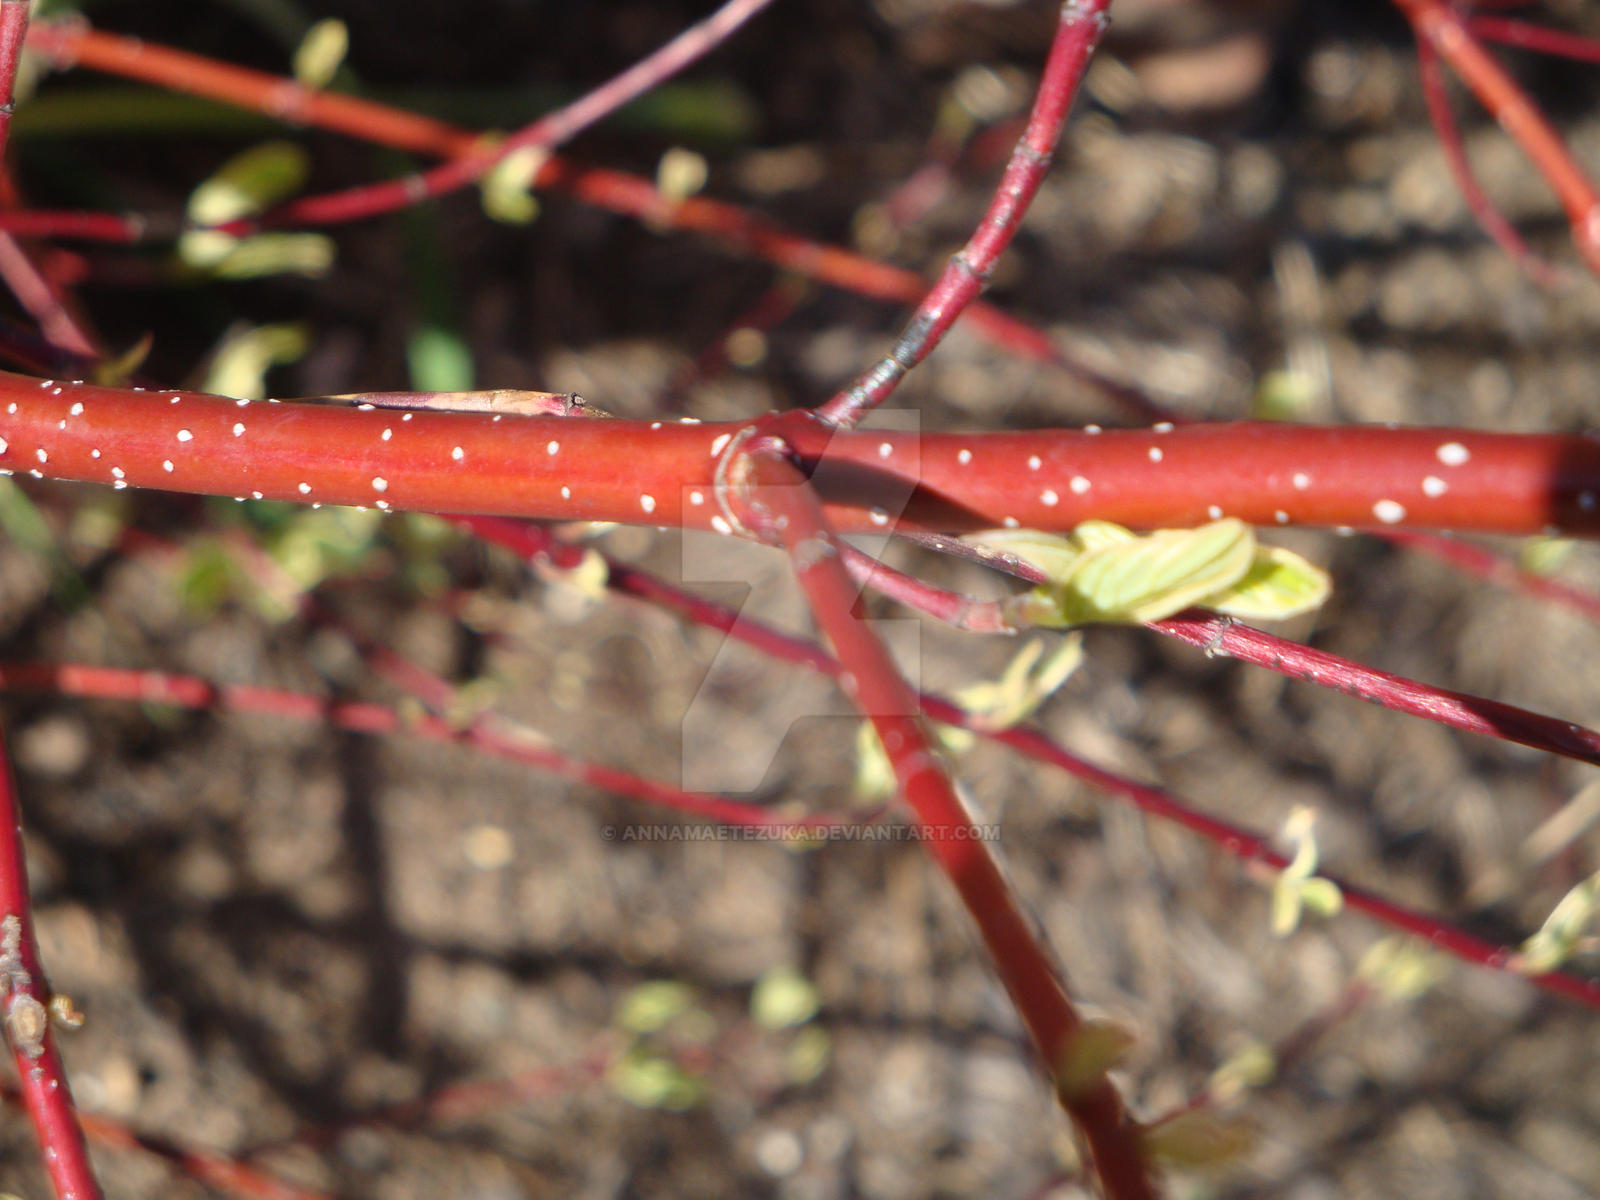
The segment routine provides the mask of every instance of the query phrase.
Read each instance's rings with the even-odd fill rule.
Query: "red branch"
[[[1237,423],[1145,431],[910,434],[831,430],[809,414],[793,413],[776,424],[809,471],[827,461],[820,485],[832,524],[845,531],[969,531],[1004,526],[1063,531],[1094,517],[1138,527],[1191,526],[1228,514],[1258,525],[1408,526],[1501,532],[1600,532],[1600,441],[1578,435],[1477,433],[1450,429],[1328,428],[1267,423]],[[715,499],[715,466],[732,439],[756,426],[366,410],[346,405],[235,401],[191,392],[118,389],[0,373],[0,468],[35,476],[185,492],[435,512],[468,512],[732,530]]]
[[[470,154],[480,147],[480,134],[365,100],[304,88],[295,81],[73,24],[34,23],[29,44],[66,65],[79,65],[232,104],[276,118],[348,134],[381,145],[448,158]],[[735,205],[700,196],[677,200],[663,196],[652,181],[618,171],[584,166],[552,155],[534,176],[533,187],[567,192],[585,204],[631,217],[651,227],[703,235],[729,251],[761,259],[774,266],[862,296],[897,303],[917,303],[927,286],[917,273],[794,234]],[[1155,419],[1155,409],[1142,394],[1067,358],[1042,331],[979,300],[967,311],[968,325],[1000,347],[1067,371],[1110,394],[1131,411]],[[0,230],[15,226],[39,236],[72,236],[123,242],[156,235],[175,223],[112,214],[0,212]]]
[[[14,109],[14,85],[23,45],[29,22],[29,0],[0,0],[0,161],[4,161]]]
[[[985,286],[996,262],[1007,247],[1047,173],[1079,83],[1109,23],[1108,0],[1065,0],[1030,118],[982,220],[964,248],[951,258],[940,278],[919,305],[891,354],[816,411],[825,421],[837,426],[851,428],[892,393],[904,375],[927,357]]]
[[[1052,1078],[1065,1067],[1081,1022],[1050,959],[1035,937],[1033,921],[1023,912],[946,773],[919,714],[919,703],[869,624],[856,612],[857,588],[839,562],[838,543],[807,480],[794,466],[773,454],[740,455],[733,465],[732,504],[743,522],[768,530],[784,544],[814,614],[834,645],[844,669],[839,683],[875,728],[894,770],[900,790],[925,835],[923,843],[956,887],[988,947],[996,969]],[[1091,1085],[1059,1098],[1083,1132],[1107,1195],[1121,1200],[1155,1196],[1135,1125],[1110,1081],[1102,1076]]]
[[[1290,859],[1276,850],[1269,836],[1205,814],[1189,802],[1163,790],[1117,775],[1070,753],[1042,732],[1026,728],[998,730],[984,727],[958,706],[926,692],[917,697],[923,714],[942,723],[967,728],[1039,762],[1055,766],[1091,786],[1120,797],[1150,815],[1179,824],[1233,856],[1283,871]],[[818,647],[666,583],[625,563],[610,562],[608,585],[613,591],[658,605],[704,627],[718,630],[776,659],[838,677],[844,668]],[[1463,932],[1438,918],[1395,903],[1333,875],[1349,906],[1392,928],[1422,938],[1439,949],[1474,965],[1497,971],[1510,971],[1515,951]],[[560,541],[542,527],[487,516],[463,521],[480,536],[534,561],[547,556],[557,565],[576,566],[581,550]],[[1532,984],[1600,1011],[1600,982],[1561,972],[1528,977]]]
[[[397,211],[468,185],[486,175],[496,164],[519,149],[556,147],[681,71],[725,40],[773,0],[729,0],[717,12],[684,30],[664,46],[600,86],[502,140],[483,139],[477,147],[436,168],[402,178],[294,201],[267,215],[264,225],[303,224],[325,226]]]
[[[802,830],[842,824],[827,818],[789,819],[755,804],[687,791],[639,777],[625,771],[577,759],[553,749],[524,731],[496,729],[487,721],[463,728],[437,716],[403,714],[381,704],[366,702],[336,702],[299,692],[243,685],[216,685],[199,678],[178,674],[72,664],[0,663],[0,688],[40,690],[56,694],[136,701],[200,710],[217,709],[267,714],[302,721],[320,721],[339,729],[368,734],[403,734],[436,742],[462,745],[643,803],[731,825]]]
[[[1541,111],[1475,38],[1459,12],[1441,0],[1394,0],[1411,23],[1419,40],[1428,44],[1450,66],[1525,153],[1556,193],[1568,217],[1577,249],[1593,270],[1600,271],[1600,195]]]
[[[35,938],[22,841],[21,815],[4,747],[0,742],[0,986],[0,1011],[25,1105],[58,1200],[99,1200],[101,1192],[88,1159],[87,1150],[48,1016],[51,997]]]

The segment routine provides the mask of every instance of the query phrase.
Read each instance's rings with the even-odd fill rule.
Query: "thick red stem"
[[[1579,435],[1475,433],[1449,429],[1327,428],[1264,422],[1149,431],[906,434],[833,430],[800,412],[777,425],[810,471],[827,459],[822,486],[831,524],[847,532],[884,530],[964,532],[1001,526],[1066,531],[1093,517],[1142,528],[1197,525],[1227,514],[1254,524],[1389,525],[1502,532],[1600,533],[1600,441]],[[0,469],[44,477],[184,492],[436,512],[468,512],[732,530],[715,501],[715,467],[732,438],[755,426],[369,410],[343,405],[235,401],[196,393],[119,389],[0,373]]]

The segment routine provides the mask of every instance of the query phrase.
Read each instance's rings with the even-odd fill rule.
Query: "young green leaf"
[[[1219,594],[1207,598],[1200,603],[1225,614],[1248,620],[1279,620],[1313,611],[1324,603],[1331,591],[1331,577],[1294,552],[1278,547],[1257,547],[1255,559],[1244,576]]]
[[[1160,530],[1141,535],[1108,521],[1087,521],[1066,537],[1029,530],[988,531],[967,540],[1018,560],[1047,576],[1049,581],[1006,603],[1005,616],[1016,626],[1060,627],[1093,622],[1146,623],[1197,605],[1252,619],[1280,619],[1314,609],[1326,599],[1331,585],[1328,575],[1288,549],[1258,546],[1251,528],[1233,517],[1188,530]]]
[[[346,56],[349,46],[348,30],[344,22],[334,18],[319,20],[309,28],[293,55],[292,72],[298,82],[307,88],[323,88],[332,82]]]

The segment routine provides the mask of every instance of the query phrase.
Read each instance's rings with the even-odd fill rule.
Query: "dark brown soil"
[[[371,739],[273,718],[13,695],[3,705],[26,815],[41,938],[53,979],[89,1016],[65,1049],[82,1106],[161,1139],[253,1160],[288,1181],[350,1198],[672,1195],[839,1198],[1081,1196],[1074,1143],[948,888],[913,843],[837,844],[809,852],[741,841],[635,841],[660,816],[609,795],[405,736]],[[1595,423],[1600,284],[1578,272],[1557,205],[1499,131],[1460,101],[1473,162],[1537,248],[1572,269],[1565,291],[1539,291],[1470,222],[1427,122],[1406,32],[1382,4],[1119,1],[1115,36],[993,295],[1096,366],[1190,415],[1248,416],[1269,372],[1296,371],[1306,419],[1564,430]],[[465,684],[568,751],[667,781],[721,780],[737,764],[769,801],[832,809],[851,804],[855,726],[828,688],[643,605],[594,601],[459,540],[426,557],[415,526],[388,525],[351,575],[317,592],[340,625],[265,619],[243,590],[194,604],[194,557],[240,521],[231,508],[124,492],[119,517],[164,544],[111,553],[93,546],[84,521],[108,502],[90,489],[28,485],[70,554],[77,583],[13,540],[0,543],[0,658],[137,666],[398,703],[359,659],[353,628]],[[463,330],[483,385],[572,389],[617,412],[725,418],[820,400],[884,348],[903,312],[816,288],[768,336],[760,363],[675,385],[775,281],[770,268],[550,196],[529,228],[492,225],[468,193],[425,213],[342,230],[337,269],[324,280],[158,288],[158,258],[91,252],[84,304],[113,346],[154,334],[148,372],[187,382],[233,322],[306,321],[310,352],[272,379],[279,395],[407,387],[405,339],[428,316]],[[1528,864],[1527,836],[1595,781],[1588,769],[1423,723],[1125,629],[1090,631],[1087,664],[1042,711],[1041,725],[1083,755],[1263,831],[1312,805],[1327,869],[1513,945],[1600,862],[1588,825],[1547,862]],[[1172,1176],[1172,1196],[1574,1199],[1600,1191],[1600,1020],[1513,977],[1446,964],[1423,996],[1366,1005],[1237,1108],[1260,1132],[1254,1149],[1213,1172]],[[1277,1042],[1337,1006],[1383,930],[1353,914],[1272,936],[1267,885],[1212,849],[1049,770],[981,745],[960,766],[1084,1002],[1138,1032],[1121,1084],[1140,1113],[1171,1111],[1251,1042]],[[995,178],[995,156],[968,155],[948,193],[907,229],[887,230],[879,205],[916,169],[955,86],[1022,102],[1054,19],[1048,3],[790,0],[692,74],[736,90],[757,124],[721,142],[658,126],[611,126],[577,144],[580,156],[648,174],[669,145],[692,143],[710,160],[709,193],[929,272],[971,227]],[[1600,717],[1600,630],[1568,612],[1479,584],[1374,540],[1307,530],[1280,538],[1332,568],[1335,600],[1287,633],[1384,668],[1592,724]],[[350,21],[353,67],[373,90],[582,87],[608,76],[710,6],[666,2],[395,5],[349,0],[304,7]],[[34,201],[178,211],[189,188],[244,142],[238,136],[22,139],[18,181]],[[901,392],[926,426],[990,428],[1125,420],[1095,389],[1002,354],[960,329]],[[609,552],[800,630],[808,624],[781,561],[770,552],[624,528],[601,540]],[[693,1010],[648,1042],[703,1090],[684,1112],[635,1103],[619,1090],[620,1004],[652,980],[691,988]],[[286,57],[239,3],[95,6],[105,26],[279,71]],[[780,967],[814,982],[831,1054],[809,1082],[787,1067],[797,1037],[750,1021],[752,986]],[[1017,646],[921,625],[905,662],[934,690],[996,676]],[[1589,163],[1600,166],[1596,74],[1510,57]],[[208,1188],[142,1152],[96,1151],[111,1196],[185,1197]],[[362,1119],[462,1082],[514,1078],[526,1095],[417,1123]],[[309,134],[319,191],[395,169],[393,158]],[[34,1198],[48,1190],[21,1117],[4,1126],[0,1188]],[[1578,547],[1560,577],[1600,588],[1600,555]],[[1596,27],[1590,6],[1560,5],[1563,21]]]

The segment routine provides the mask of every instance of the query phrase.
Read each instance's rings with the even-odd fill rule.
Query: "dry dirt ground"
[[[634,804],[467,752],[260,717],[13,695],[2,706],[20,780],[46,961],[89,1018],[65,1049],[82,1104],[156,1136],[255,1159],[287,1180],[349,1198],[674,1195],[790,1198],[1078,1195],[1073,1144],[956,904],[917,846],[628,841],[617,832],[662,819]],[[1291,377],[1301,418],[1567,430],[1595,423],[1600,283],[1577,275],[1557,294],[1534,288],[1470,223],[1427,125],[1407,33],[1382,3],[1119,3],[1116,34],[993,296],[1090,362],[1191,415],[1238,418]],[[272,380],[279,395],[406,386],[405,339],[430,314],[463,329],[482,385],[574,389],[620,413],[725,418],[819,400],[883,349],[901,313],[829,290],[807,289],[745,365],[676,384],[775,281],[771,269],[550,196],[532,227],[492,225],[471,196],[340,232],[338,267],[324,280],[172,285],[155,257],[92,252],[84,302],[115,346],[152,332],[151,374],[182,382],[233,321],[305,320],[311,349]],[[1074,751],[1259,829],[1313,805],[1329,870],[1513,943],[1597,864],[1593,832],[1530,867],[1526,838],[1594,780],[1588,769],[1412,720],[1125,629],[1091,630],[1087,661],[1038,718]],[[433,551],[397,521],[319,601],[341,621],[462,682],[569,751],[667,781],[747,765],[764,800],[825,808],[851,805],[855,727],[827,688],[642,605],[598,602],[458,540]],[[1364,1006],[1237,1109],[1259,1132],[1254,1148],[1210,1173],[1173,1175],[1173,1196],[1577,1198],[1600,1190],[1600,1020],[1509,977],[1445,964],[1425,995]],[[981,745],[960,767],[1084,1001],[1138,1033],[1120,1082],[1140,1112],[1171,1110],[1249,1043],[1281,1040],[1336,1006],[1383,930],[1352,914],[1273,937],[1264,883],[1215,851],[1055,772]],[[969,229],[995,176],[993,154],[965,160],[933,207],[896,232],[880,205],[921,164],[942,110],[1017,103],[1043,58],[1050,3],[785,0],[696,73],[747,104],[754,125],[720,141],[656,124],[609,128],[579,144],[580,155],[648,173],[671,143],[692,142],[710,161],[709,189],[806,231],[930,271]],[[120,518],[154,539],[114,554],[87,546],[83,514],[106,511],[102,493],[30,484],[77,568],[78,591],[15,540],[0,545],[0,658],[90,661],[395,701],[338,626],[264,619],[242,594],[199,605],[182,583],[234,514],[179,498],[124,494]],[[1381,667],[1592,724],[1600,718],[1600,630],[1565,611],[1482,585],[1372,539],[1307,530],[1281,537],[1333,570],[1334,601],[1286,632]],[[475,97],[515,85],[581,86],[609,74],[708,7],[674,2],[396,5],[350,0],[304,7],[350,21],[354,68],[371,88]],[[20,143],[19,180],[35,201],[169,210],[244,138],[195,131],[181,136],[33,136]],[[957,333],[901,393],[926,428],[1126,421],[1100,392]],[[773,554],[621,529],[602,539],[609,552],[803,631],[807,621]],[[275,70],[286,60],[255,3],[93,6],[104,25]],[[1501,135],[1458,97],[1473,161],[1539,250],[1574,264],[1556,206]],[[918,626],[906,665],[934,690],[997,675],[1015,645]],[[1511,57],[1589,163],[1600,168],[1597,74]],[[815,984],[825,1039],[751,1021],[753,986],[785,967]],[[146,1153],[106,1150],[96,1155],[114,1197],[198,1197],[208,1189]],[[415,1123],[364,1118],[459,1083],[510,1078],[524,1094]],[[689,1010],[628,1053],[623,1002],[659,980],[688,988]],[[395,170],[394,159],[311,134],[319,189]],[[13,1115],[0,1134],[0,1188],[31,1198],[47,1194],[24,1121]],[[1600,554],[1580,546],[1559,567],[1563,579],[1600,587]],[[1600,10],[1577,1],[1553,6],[1571,27],[1600,29]],[[653,1078],[682,1111],[638,1101]]]

